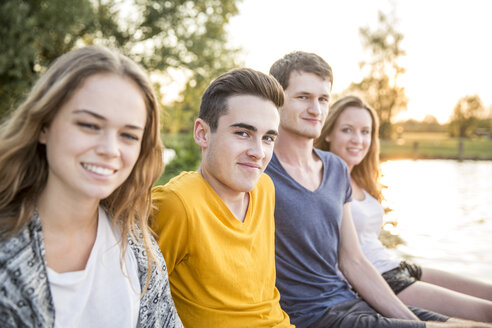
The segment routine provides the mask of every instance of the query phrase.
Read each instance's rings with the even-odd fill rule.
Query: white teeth
[[[82,163],[83,167],[88,170],[97,174],[102,175],[108,176],[114,173],[114,170],[93,165],[89,164]]]

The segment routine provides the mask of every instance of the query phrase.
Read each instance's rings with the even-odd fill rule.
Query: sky
[[[404,35],[402,48],[407,54],[399,62],[407,71],[398,79],[409,99],[408,109],[397,118],[401,120],[411,118],[422,120],[427,113],[434,116],[442,123],[447,122],[457,101],[463,96],[478,94],[487,108],[492,105],[492,18],[492,1],[486,0],[392,0],[290,0],[244,0],[238,4],[240,14],[232,18],[228,27],[231,45],[243,48],[244,65],[267,73],[272,63],[287,53],[297,50],[314,52],[323,57],[332,67],[334,75],[333,93],[341,92],[352,82],[359,82],[362,77],[358,63],[367,58],[363,50],[359,33],[359,27],[377,27],[378,10],[389,13],[393,2],[398,20],[397,30]]]

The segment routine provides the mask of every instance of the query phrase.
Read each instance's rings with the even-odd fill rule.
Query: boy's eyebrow
[[[103,121],[107,121],[107,118],[93,111],[86,109],[77,109],[73,111],[73,113],[78,114],[87,114],[94,117],[95,118]],[[143,127],[138,126],[130,124],[124,126],[127,128],[138,130],[143,130]]]
[[[238,127],[242,128],[255,132],[257,132],[257,128],[251,125],[244,123],[233,123],[235,124],[231,124],[230,127]],[[278,131],[274,130],[270,130],[266,132],[266,134],[278,136]]]
[[[231,124],[230,127],[237,127],[242,128],[255,132],[257,131],[257,128],[251,125],[244,123],[233,123],[235,124]]]

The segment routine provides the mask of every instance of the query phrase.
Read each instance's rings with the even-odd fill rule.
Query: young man
[[[278,108],[283,105],[284,97],[282,88],[274,78],[250,69],[239,69],[228,72],[213,81],[202,96],[199,117],[195,122],[194,133],[195,142],[202,148],[202,162],[197,172],[186,172],[173,179],[165,187],[156,187],[153,192],[153,198],[159,210],[153,225],[159,237],[159,244],[167,264],[172,294],[179,315],[185,327],[291,327],[288,316],[282,310],[279,303],[279,293],[275,286],[274,219],[274,187],[270,178],[263,173],[272,156],[279,123]]]
[[[345,163],[334,155],[313,148],[313,140],[319,136],[327,113],[330,94],[333,81],[331,67],[320,57],[311,53],[296,52],[287,55],[272,65],[270,72],[280,83],[285,90],[285,103],[280,109],[279,135],[275,144],[275,152],[266,172],[274,181],[276,192],[275,219],[276,223],[276,254],[277,286],[281,294],[281,304],[297,327],[427,327],[470,327],[475,325],[471,323],[425,323],[418,320],[447,321],[447,317],[414,308],[410,311],[394,294],[380,275],[361,253],[350,213],[351,190],[349,174]],[[337,274],[337,265],[361,297],[357,297],[346,283]]]

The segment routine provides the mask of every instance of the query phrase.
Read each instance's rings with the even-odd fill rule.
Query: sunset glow
[[[492,74],[492,48],[489,43],[492,21],[489,16],[492,9],[492,2],[485,0],[464,1],[460,0],[406,1],[396,0],[396,15],[400,22],[397,28],[404,36],[402,47],[407,53],[400,63],[408,71],[399,79],[409,98],[408,111],[400,116],[401,119],[408,118],[422,119],[428,114],[434,115],[442,124],[447,121],[458,99],[469,94],[478,94],[486,107],[492,106],[492,96],[489,79]],[[365,1],[361,0],[336,1],[332,0],[306,0],[301,2],[292,0],[245,0],[239,4],[240,14],[232,19],[230,27],[231,44],[245,48],[244,60],[247,66],[266,72],[274,61],[289,52],[296,50],[315,52],[325,58],[333,68],[335,78],[333,92],[341,92],[352,82],[360,80],[359,62],[367,58],[360,45],[359,28],[365,26],[376,26],[378,9],[389,13],[391,3],[386,0]]]

